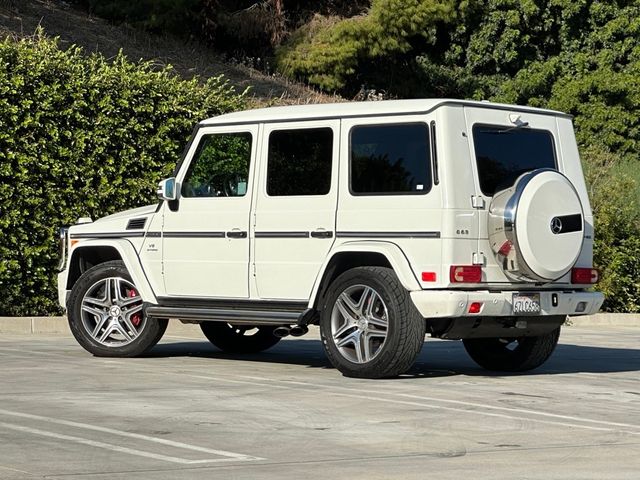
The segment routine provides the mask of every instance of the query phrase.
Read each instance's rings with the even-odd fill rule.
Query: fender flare
[[[132,243],[125,239],[118,239],[108,240],[103,239],[99,240],[85,240],[77,244],[71,251],[69,256],[68,265],[71,265],[75,255],[80,251],[84,249],[89,249],[92,247],[107,247],[115,249],[124,263],[138,291],[144,302],[156,304],[158,303],[154,293],[143,269],[138,255]]]
[[[403,287],[409,291],[416,291],[422,289],[413,271],[407,258],[401,248],[396,243],[385,241],[380,241],[368,240],[366,241],[359,241],[345,242],[334,248],[330,251],[321,267],[313,287],[308,306],[310,309],[314,306],[328,266],[337,254],[348,253],[375,253],[383,255],[387,260],[396,274]]]

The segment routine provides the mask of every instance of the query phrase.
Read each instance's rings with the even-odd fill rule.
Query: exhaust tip
[[[274,337],[283,338],[287,336],[291,333],[291,328],[287,326],[280,326],[276,328],[275,328],[273,332]]]
[[[291,328],[289,332],[290,334],[291,335],[295,337],[299,337],[304,335],[309,332],[308,331],[308,327],[299,325],[296,325],[292,327]]]

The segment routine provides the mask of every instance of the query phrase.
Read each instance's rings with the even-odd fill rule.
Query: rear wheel
[[[143,302],[133,281],[122,261],[109,261],[93,267],[82,275],[72,289],[68,303],[68,321],[73,335],[83,348],[97,356],[129,357],[139,355],[147,351],[159,341],[167,328],[167,320],[146,318],[143,309]]]
[[[281,340],[273,334],[276,327],[268,326],[241,326],[220,322],[201,322],[200,326],[203,333],[212,344],[221,350],[228,353],[255,353],[260,352],[272,347]]]
[[[531,370],[540,366],[551,356],[557,345],[560,333],[560,327],[544,335],[532,337],[471,339],[463,340],[464,346],[471,358],[479,365],[487,370],[514,372]]]
[[[323,303],[320,324],[321,335],[326,354],[333,365],[345,376],[365,378],[380,378],[397,376],[411,367],[422,347],[425,333],[425,322],[414,306],[407,292],[400,283],[392,269],[380,267],[359,267],[348,271],[339,276],[330,287]]]

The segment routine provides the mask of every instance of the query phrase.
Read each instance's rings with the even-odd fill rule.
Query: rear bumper
[[[423,317],[428,318],[490,317],[505,317],[514,316],[512,305],[513,291],[477,291],[423,290],[410,292],[411,298],[414,304]],[[541,312],[539,316],[576,315],[590,315],[596,313],[600,308],[604,300],[604,295],[599,292],[575,291],[542,291],[534,292],[529,291],[525,293],[540,293]],[[470,305],[476,302],[482,303],[480,313],[468,313]],[[553,306],[552,299],[553,295],[557,295],[557,306]]]

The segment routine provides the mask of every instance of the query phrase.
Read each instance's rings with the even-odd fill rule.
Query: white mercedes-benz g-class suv
[[[427,99],[269,108],[222,115],[199,123],[172,178],[160,182],[160,203],[127,211],[92,222],[88,218],[61,232],[62,264],[59,276],[59,301],[67,311],[71,330],[83,348],[97,356],[136,356],[158,343],[170,318],[198,324],[214,346],[231,353],[255,353],[275,345],[283,336],[306,334],[309,324],[318,324],[327,357],[344,375],[371,378],[395,376],[411,368],[427,334],[442,339],[462,340],[472,359],[489,370],[522,371],[538,367],[552,354],[567,315],[593,315],[603,303],[603,294],[591,290],[599,275],[592,267],[593,221],[570,115],[527,107],[457,100]]]

